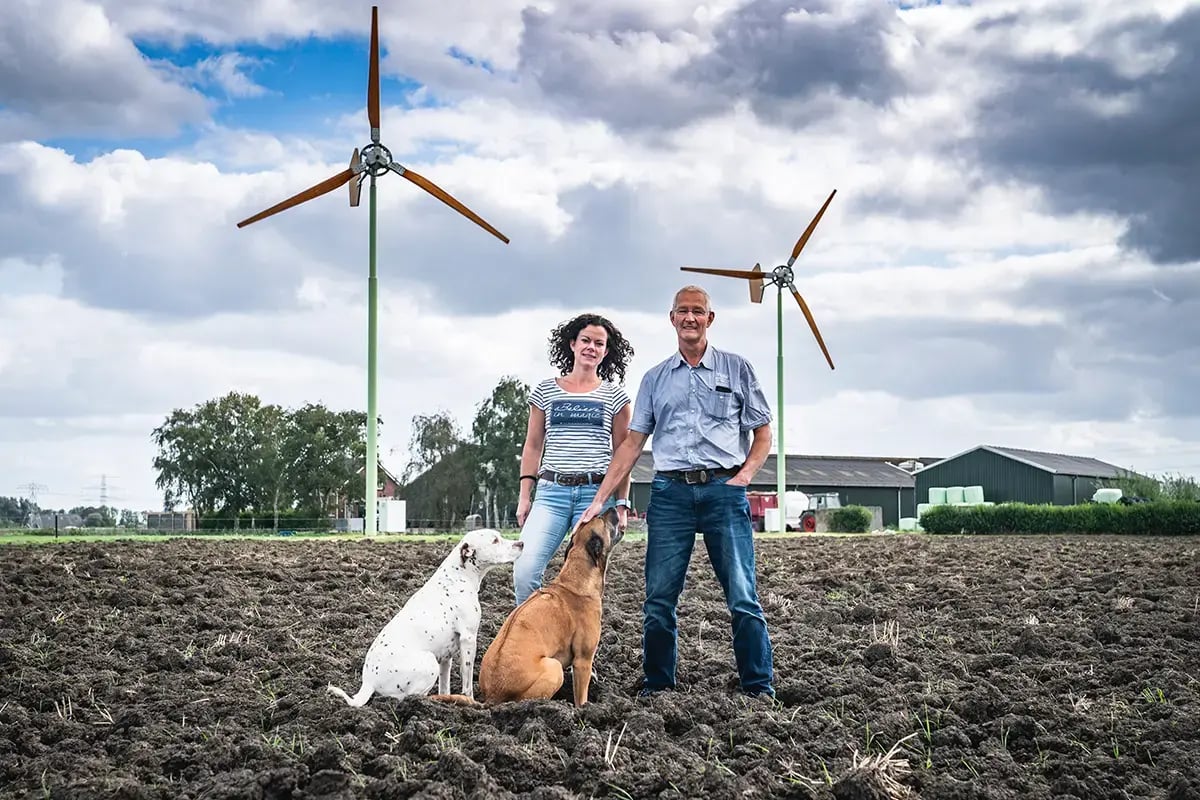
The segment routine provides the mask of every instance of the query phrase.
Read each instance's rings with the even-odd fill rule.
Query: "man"
[[[751,365],[742,357],[710,346],[706,334],[715,318],[707,292],[695,285],[677,291],[669,317],[677,333],[678,352],[648,371],[640,384],[628,435],[616,452],[591,505],[583,512],[580,525],[600,514],[606,501],[632,469],[648,436],[653,434],[654,478],[647,516],[648,536],[645,570],[646,592],[643,613],[643,696],[675,688],[677,653],[677,601],[682,591],[697,531],[702,533],[711,564],[722,587],[732,619],[733,647],[743,693],[774,698],[773,654],[764,614],[757,596],[753,531],[745,489],[764,461],[771,445],[771,411]]]

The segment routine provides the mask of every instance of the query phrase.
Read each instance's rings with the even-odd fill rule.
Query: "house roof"
[[[914,476],[896,465],[909,458],[890,460],[881,458],[849,456],[819,456],[789,453],[786,458],[786,483],[790,486],[885,488],[909,488],[915,485]],[[632,483],[645,484],[651,482],[654,472],[652,452],[647,450],[642,452],[631,473]],[[753,484],[775,486],[777,482],[776,455],[770,454],[753,480]]]
[[[1101,461],[1095,458],[992,445],[981,445],[945,459],[941,463],[978,450],[986,450],[1018,461],[1050,473],[1095,478],[1114,478],[1129,474],[1129,470]],[[931,468],[938,464],[930,464],[922,470]]]
[[[388,470],[380,460],[377,464],[377,477],[382,476],[398,486],[402,485],[395,475]],[[365,465],[358,468],[356,474],[361,475],[365,474]]]

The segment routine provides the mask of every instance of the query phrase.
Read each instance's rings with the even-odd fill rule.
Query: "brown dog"
[[[586,704],[594,657],[600,638],[603,593],[609,554],[624,534],[618,527],[615,508],[575,529],[567,548],[563,565],[553,582],[536,591],[510,614],[484,655],[480,665],[479,689],[484,701],[490,704],[519,700],[551,697],[562,687],[565,665],[573,668],[574,703],[577,707]]]

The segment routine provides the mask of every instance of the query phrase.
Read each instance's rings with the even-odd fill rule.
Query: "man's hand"
[[[603,505],[593,501],[582,513],[576,528],[585,524],[601,514],[603,510]]]
[[[528,496],[519,498],[516,514],[516,518],[518,525],[523,527],[530,511],[532,502]]]
[[[622,531],[627,530],[628,520],[628,507],[621,506],[617,507],[618,523],[618,529]]]
[[[748,487],[752,476],[748,475],[743,471],[740,471],[727,481],[727,485],[742,487]]]

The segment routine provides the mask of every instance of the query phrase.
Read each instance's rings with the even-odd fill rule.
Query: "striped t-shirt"
[[[612,457],[612,425],[614,416],[631,401],[623,387],[608,381],[602,381],[599,387],[589,392],[575,393],[564,391],[554,378],[549,378],[540,382],[530,394],[529,403],[545,413],[545,436],[541,468],[565,473],[606,472]]]

